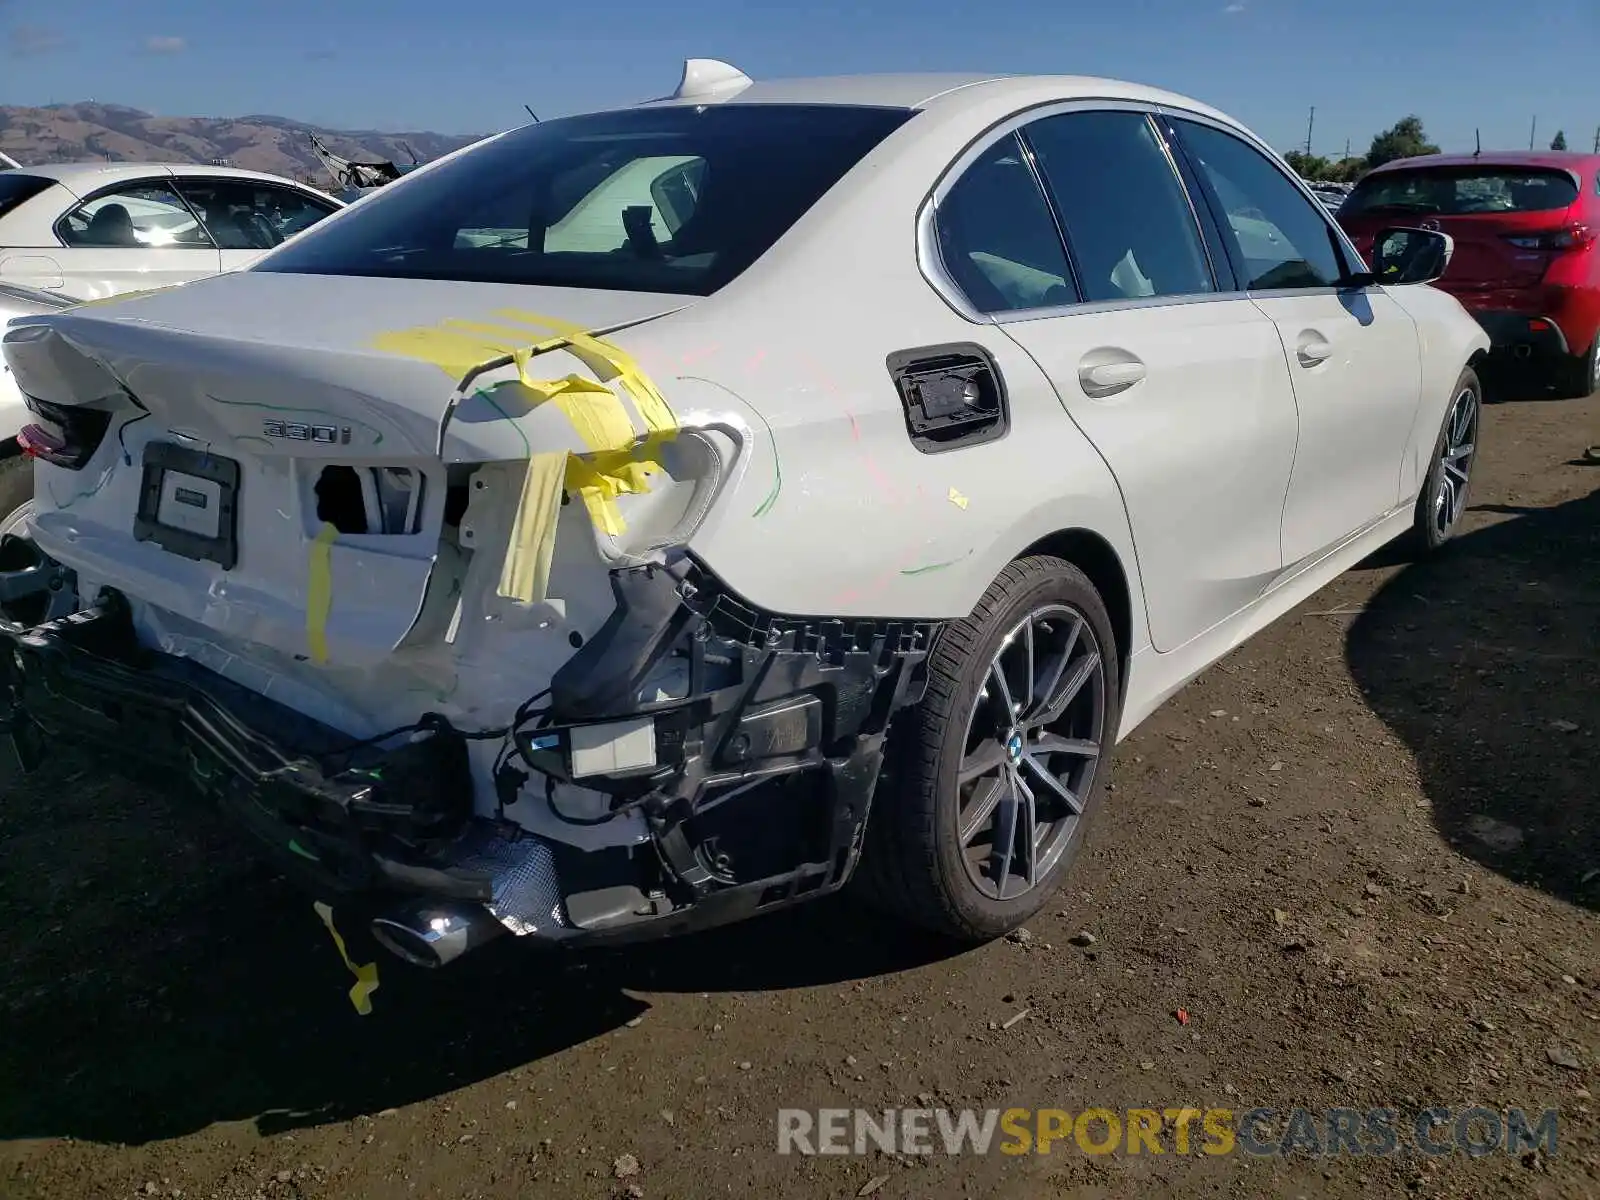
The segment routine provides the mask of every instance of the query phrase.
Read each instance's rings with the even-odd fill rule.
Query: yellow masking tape
[[[530,459],[498,589],[498,595],[526,603],[540,602],[547,597],[556,531],[561,507],[562,490],[567,468],[568,451],[533,454]]]
[[[654,449],[647,443],[631,450],[570,460],[567,472],[567,486],[582,498],[597,528],[613,537],[620,536],[626,528],[616,503],[617,496],[624,494],[646,494],[649,490],[649,476],[664,473],[661,465],[650,457]]]
[[[447,318],[438,325],[379,334],[372,343],[380,350],[433,363],[458,382],[482,363],[501,356],[512,357],[521,383],[543,403],[555,403],[590,453],[583,457],[564,455],[564,486],[580,495],[597,528],[615,538],[626,530],[616,497],[649,491],[648,477],[663,470],[656,458],[656,446],[677,433],[676,419],[664,397],[634,359],[618,347],[590,335],[580,325],[540,314],[505,308],[490,315],[506,323]],[[536,468],[531,461],[501,583],[502,595],[518,595],[537,584],[528,564],[548,563],[553,546],[544,544],[554,537],[555,519],[527,509],[537,501],[552,486],[550,461]],[[598,377],[599,382],[573,374],[552,381],[532,378],[531,361],[541,353],[559,348],[567,349]],[[638,431],[611,382],[620,383],[632,398],[648,432],[641,445]],[[530,325],[556,335],[539,338],[529,330]]]
[[[583,381],[586,386],[582,388],[566,388],[548,397],[568,418],[574,430],[591,452],[623,450],[637,440],[633,424],[621,402],[613,393],[599,385]],[[588,388],[599,388],[599,393],[593,392]]]
[[[319,664],[327,662],[326,624],[331,610],[331,545],[338,535],[337,527],[329,523],[324,523],[312,543],[309,560],[307,611],[307,639],[312,659]]]
[[[633,358],[620,348],[589,335],[581,327],[559,319],[538,314],[509,309],[496,311],[494,315],[551,329],[561,335],[592,369],[596,369],[590,358],[599,358],[631,393],[650,432],[657,434],[676,432],[677,422],[666,400]]]
[[[170,290],[178,285],[173,284],[154,288],[123,292],[104,297],[75,302],[74,306],[79,308],[121,302],[151,295]]]
[[[319,901],[314,903],[314,908],[328,930],[345,965],[356,978],[356,982],[351,988],[349,994],[352,1003],[359,1015],[370,1015],[372,1011],[371,995],[379,986],[377,963],[356,964],[351,960],[345,942],[334,923],[331,906]]]

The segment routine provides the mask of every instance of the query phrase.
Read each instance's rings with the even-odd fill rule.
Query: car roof
[[[917,73],[822,76],[748,81],[728,64],[692,59],[732,73],[740,80],[722,91],[697,89],[686,82],[691,71],[686,63],[685,80],[674,94],[644,103],[648,105],[753,104],[829,104],[924,109],[983,96],[984,101],[1014,99],[1019,105],[1081,99],[1105,99],[1139,101],[1176,107],[1214,116],[1234,125],[1238,123],[1210,106],[1180,94],[1129,81],[1086,75],[1032,75],[981,73]]]
[[[179,162],[125,162],[79,161],[26,165],[11,169],[20,174],[52,179],[79,193],[127,180],[177,172],[190,177],[243,179],[291,185],[323,194],[319,190],[283,176],[237,168]]]
[[[1374,168],[1369,174],[1429,166],[1452,167],[1466,166],[1515,167],[1543,167],[1560,169],[1582,173],[1600,165],[1600,156],[1591,153],[1564,151],[1513,151],[1485,151],[1477,153],[1423,155],[1394,160]]]

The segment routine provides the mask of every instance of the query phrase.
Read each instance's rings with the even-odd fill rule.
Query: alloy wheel
[[[1445,427],[1445,433],[1440,453],[1437,492],[1434,498],[1432,518],[1435,532],[1441,540],[1448,537],[1464,512],[1479,423],[1479,401],[1475,389],[1465,387],[1453,402]]]
[[[33,508],[33,500],[28,500],[9,514],[0,517],[0,539],[9,534],[20,536],[26,536],[30,525]]]
[[[969,878],[984,896],[1003,901],[1019,899],[1046,881],[1077,833],[1106,737],[1107,697],[1106,672],[1099,643],[1089,622],[1071,606],[1052,604],[1033,610],[1006,635],[992,660],[968,721],[958,779],[958,837]]]

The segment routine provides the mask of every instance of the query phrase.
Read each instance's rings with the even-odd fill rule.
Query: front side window
[[[276,272],[464,280],[705,295],[717,290],[755,262],[865,155],[913,115],[910,110],[841,105],[723,105],[650,107],[551,120],[505,134],[450,161],[387,185],[350,214],[307,235],[254,268]]]
[[[1040,119],[1025,130],[1062,220],[1087,301],[1113,301],[1214,292],[1215,286],[1191,204],[1170,159],[1148,118],[1137,111],[1072,112]]]
[[[218,246],[225,250],[265,250],[276,246],[289,237],[335,211],[333,207],[292,189],[246,179],[202,177],[179,178],[177,188],[203,220],[204,226]]]
[[[70,211],[57,223],[56,231],[66,246],[77,248],[170,248],[211,249],[215,247],[187,205],[171,187],[163,184],[131,184],[97,195]]]
[[[1078,300],[1060,234],[1016,135],[1008,135],[988,149],[966,169],[937,206],[936,220],[940,257],[951,277],[977,311],[987,313],[1024,310],[1072,303]]]
[[[1246,290],[1300,289],[1337,286],[1346,273],[1327,214],[1293,184],[1265,155],[1235,136],[1196,122],[1180,120],[1173,122],[1188,154],[1221,208],[1235,269]]]

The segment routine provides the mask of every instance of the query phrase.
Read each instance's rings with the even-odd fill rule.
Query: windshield
[[[720,288],[755,261],[864,155],[913,115],[910,110],[831,105],[720,105],[633,109],[553,120],[516,130],[424,172],[389,184],[349,213],[308,231],[301,240],[257,264],[259,271],[481,281],[706,295]]]
[[[1540,212],[1568,208],[1578,197],[1578,188],[1569,174],[1554,169],[1485,167],[1407,169],[1373,175],[1363,181],[1341,207],[1341,217],[1380,210],[1455,215]]]
[[[14,169],[0,170],[0,217],[21,204],[55,185],[55,180],[48,178],[30,175]]]

